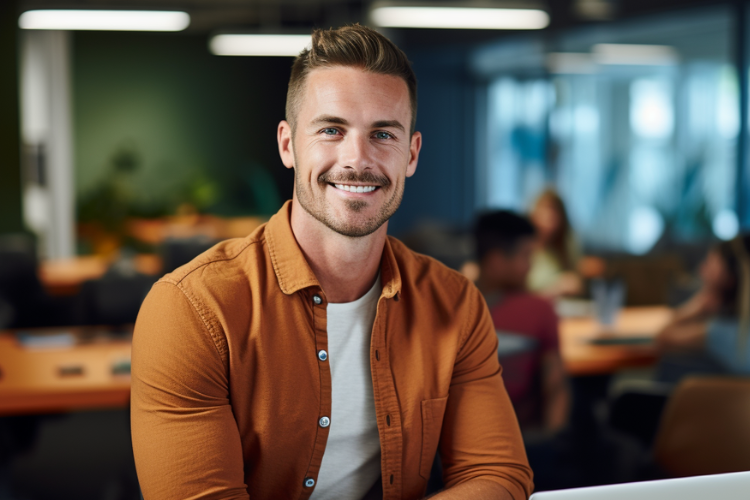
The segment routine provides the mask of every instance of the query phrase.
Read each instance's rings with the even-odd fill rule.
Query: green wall
[[[291,196],[293,177],[280,163],[276,143],[276,126],[283,117],[286,89],[292,58],[251,58],[214,56],[209,52],[207,35],[75,32],[73,42],[73,69],[76,189],[79,200],[87,197],[104,181],[111,180],[115,163],[126,169],[136,167],[126,178],[124,189],[139,211],[154,212],[181,201],[187,190],[200,191],[201,185],[211,185],[216,196],[208,211],[230,214],[268,212],[269,200],[274,206]]]

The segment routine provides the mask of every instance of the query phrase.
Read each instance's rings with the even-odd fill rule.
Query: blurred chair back
[[[139,274],[125,275],[109,272],[99,279],[84,282],[81,288],[81,292],[85,306],[85,323],[99,325],[118,325],[134,323],[141,305],[151,287],[158,278],[154,276]]]
[[[202,253],[209,249],[217,243],[215,239],[200,237],[195,238],[179,239],[168,239],[163,242],[161,249],[161,253],[163,261],[163,269],[165,273],[171,272],[181,266],[186,264]]]
[[[691,377],[686,379],[677,387],[667,403],[656,438],[654,453],[656,461],[666,472],[677,477],[734,472],[750,470],[750,379],[723,377]]]
[[[46,293],[37,275],[37,260],[33,240],[25,235],[1,235],[0,240],[0,311],[0,328],[45,326],[56,321],[57,311],[53,310],[51,299]]]

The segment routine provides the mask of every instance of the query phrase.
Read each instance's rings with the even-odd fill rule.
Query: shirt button
[[[305,487],[310,488],[314,486],[315,484],[315,480],[312,478],[306,478],[304,482]]]
[[[326,416],[324,416],[319,419],[319,423],[320,427],[325,428],[329,426],[330,424],[330,419]]]
[[[313,297],[313,301],[316,305],[320,305],[322,303],[322,299],[319,295],[315,294]]]
[[[328,355],[326,351],[324,350],[320,350],[318,353],[318,357],[320,361],[325,361],[328,359]]]

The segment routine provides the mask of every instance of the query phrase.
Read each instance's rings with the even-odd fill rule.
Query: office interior
[[[0,9],[0,499],[140,499],[129,438],[129,341],[140,303],[157,278],[186,263],[222,239],[248,236],[293,196],[293,173],[279,162],[275,128],[283,117],[292,56],[223,56],[212,41],[225,34],[309,34],[311,30],[357,22],[378,28],[404,50],[413,64],[419,83],[417,128],[425,138],[416,175],[407,180],[404,199],[387,230],[413,248],[476,280],[477,266],[472,228],[479,213],[502,209],[529,215],[541,193],[552,188],[563,202],[581,253],[573,270],[582,285],[575,291],[550,298],[558,315],[559,343],[571,400],[564,424],[552,432],[525,432],[538,491],[750,470],[750,365],[664,351],[655,340],[678,308],[702,289],[701,267],[718,244],[735,241],[750,229],[750,160],[748,153],[750,76],[750,2],[739,0],[552,0],[521,3],[545,14],[546,21],[535,29],[489,29],[382,26],[376,23],[378,3],[364,0],[136,1],[5,0]],[[169,32],[23,28],[22,14],[42,9],[123,9],[184,11],[190,15],[186,28]],[[611,324],[602,324],[598,289],[620,290]],[[480,6],[516,9],[520,4],[493,0]],[[431,0],[419,5],[444,7],[457,5]],[[741,320],[736,344],[744,350]]]

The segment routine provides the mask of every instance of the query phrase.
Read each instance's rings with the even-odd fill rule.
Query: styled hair
[[[303,50],[293,63],[288,88],[286,106],[286,118],[294,130],[307,75],[314,69],[338,66],[356,67],[368,72],[399,77],[407,83],[411,107],[411,133],[415,131],[417,104],[417,80],[410,63],[403,51],[383,35],[372,29],[358,24],[334,29],[323,30],[317,29],[313,31],[311,48]]]
[[[561,197],[554,189],[548,188],[541,193],[534,204],[532,209],[532,213],[536,212],[542,205],[549,205],[559,214],[560,220],[560,225],[548,244],[548,248],[555,256],[563,268],[568,270],[573,268],[575,264],[569,250],[569,240],[572,230],[565,205]]]
[[[498,250],[507,255],[512,254],[517,250],[519,244],[523,239],[534,238],[536,234],[536,229],[528,218],[507,210],[500,210],[483,214],[478,217],[474,230],[477,258],[480,263],[491,250]]]

